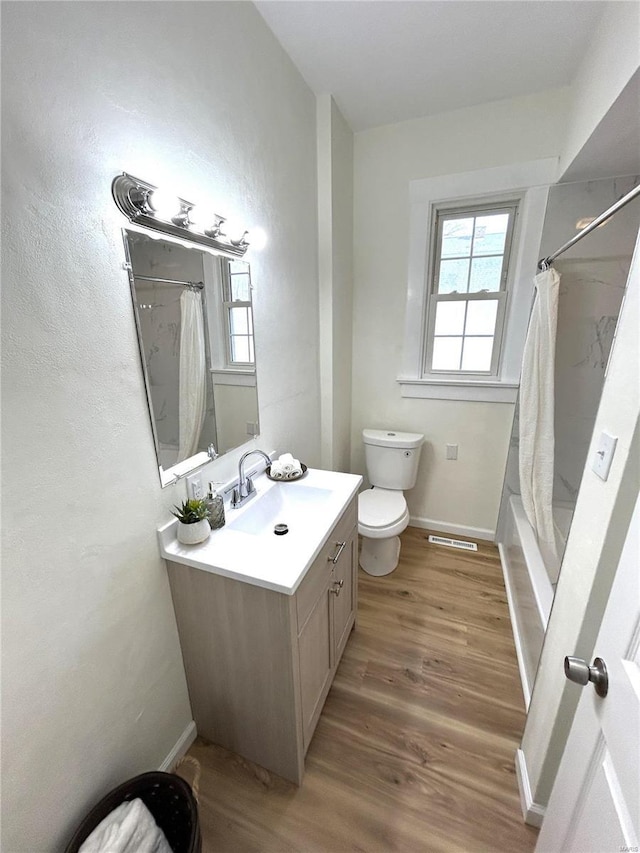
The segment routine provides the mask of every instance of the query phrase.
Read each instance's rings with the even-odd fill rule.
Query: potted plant
[[[172,514],[178,519],[177,534],[178,541],[183,544],[197,544],[203,542],[209,537],[211,529],[209,523],[209,509],[205,499],[190,499],[183,502],[181,507],[176,506]]]

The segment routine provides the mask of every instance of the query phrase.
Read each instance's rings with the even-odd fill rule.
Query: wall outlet
[[[458,460],[458,444],[446,444],[446,460]]]
[[[605,432],[601,432],[597,447],[592,459],[591,464],[592,470],[603,480],[607,481],[617,443],[617,438],[612,436]]]
[[[188,499],[203,499],[205,495],[202,479],[200,474],[194,474],[186,477],[187,486]]]

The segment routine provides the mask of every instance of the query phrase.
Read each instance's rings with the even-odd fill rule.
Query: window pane
[[[453,219],[446,219],[443,223],[442,235],[441,258],[451,257],[470,256],[471,242],[473,234],[473,217],[463,219],[459,218]]]
[[[248,308],[244,307],[229,309],[230,319],[230,326],[231,334],[248,334],[249,330],[247,317],[248,313]]]
[[[470,301],[468,305],[466,318],[465,331],[466,335],[494,335],[498,304],[498,300],[483,300],[481,301]]]
[[[456,291],[462,293],[467,291],[467,283],[469,264],[469,259],[459,259],[457,260],[444,260],[441,262],[439,275],[438,288],[438,293],[448,293]]]
[[[489,371],[491,367],[491,360],[493,349],[493,337],[468,337],[464,339],[464,345],[462,361],[462,369],[470,371]]]
[[[248,265],[246,261],[229,259],[229,270],[232,275],[246,273]]]
[[[249,337],[235,336],[231,338],[232,356],[232,362],[250,362]]]
[[[454,302],[440,302],[437,304],[435,325],[435,335],[462,335],[464,330],[465,312],[466,301],[456,301]]]
[[[469,290],[471,292],[478,292],[484,290],[492,292],[496,292],[500,290],[503,261],[503,256],[489,257],[473,258],[472,263]]]
[[[231,301],[250,301],[250,282],[249,273],[234,275],[231,276]]]
[[[462,346],[462,338],[458,337],[436,337],[434,340],[432,364],[432,370],[449,370],[456,371],[460,369],[460,358]]]
[[[251,337],[247,340],[249,340],[249,358],[248,360],[252,363],[256,362],[255,361],[254,346],[254,342],[252,337]]]
[[[473,255],[503,254],[504,250],[509,219],[509,215],[505,213],[477,216],[473,244]]]

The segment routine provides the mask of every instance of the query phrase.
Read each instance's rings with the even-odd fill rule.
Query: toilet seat
[[[358,497],[358,530],[361,535],[370,538],[386,538],[396,536],[407,527],[409,519],[409,511],[402,491],[379,488],[371,488],[361,493]]]

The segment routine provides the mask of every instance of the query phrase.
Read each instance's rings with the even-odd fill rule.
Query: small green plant
[[[171,511],[174,516],[181,522],[185,524],[193,524],[205,519],[208,519],[210,514],[206,500],[202,499],[191,499],[183,502],[181,507],[175,506],[175,511]]]

